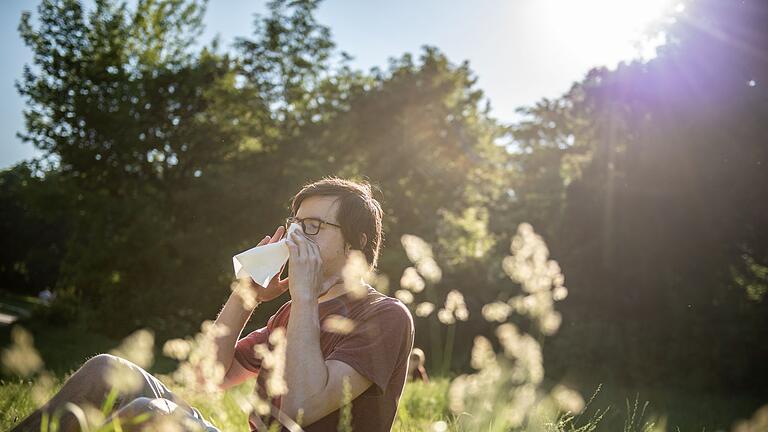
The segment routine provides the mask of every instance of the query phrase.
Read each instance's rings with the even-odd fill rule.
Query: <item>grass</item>
[[[524,430],[554,432],[573,432],[612,431],[635,432],[650,430],[675,432],[682,431],[710,432],[731,430],[735,420],[750,418],[763,401],[755,397],[687,392],[672,388],[646,387],[625,387],[615,383],[607,383],[596,395],[581,417],[565,417],[544,400],[536,405]],[[81,327],[65,327],[59,328],[41,327],[26,321],[25,326],[32,331],[46,369],[52,372],[54,379],[53,392],[59,388],[70,373],[91,356],[113,349],[120,342],[87,331]],[[453,414],[448,407],[449,377],[437,377],[429,384],[407,383],[400,401],[397,417],[392,430],[396,432],[444,430],[449,431],[464,431],[457,419],[461,417]],[[202,412],[207,419],[225,431],[246,430],[247,417],[236,401],[238,394],[250,394],[253,385],[252,381],[235,388],[214,401],[202,395],[187,394],[177,389],[182,397]],[[33,381],[16,378],[0,379],[0,430],[8,430],[36,408],[32,395]],[[172,371],[176,362],[161,355],[157,344],[152,372],[160,375]],[[8,327],[0,328],[0,348],[9,344]],[[586,384],[579,389],[585,395],[591,394],[596,388]],[[645,400],[652,401],[646,407]],[[654,428],[647,428],[653,422]]]
[[[434,423],[440,421],[452,421],[452,415],[448,407],[447,395],[449,384],[448,379],[438,379],[426,384],[419,382],[408,383],[405,387],[399,404],[396,422],[393,427],[393,431],[399,432],[414,431],[429,431]]]
[[[627,432],[654,431],[704,431],[731,430],[734,410],[747,413],[740,418],[747,418],[752,414],[746,410],[751,401],[725,397],[703,396],[674,393],[666,396],[666,400],[675,399],[677,405],[670,405],[686,412],[661,412],[652,403],[646,406],[645,399],[638,396],[631,397],[617,389],[599,391],[582,416],[570,418],[557,413],[544,401],[538,404],[524,430],[533,431],[558,432],[620,431]],[[445,424],[445,431],[464,431],[457,422],[457,417],[449,411],[447,393],[450,381],[446,378],[438,378],[427,384],[416,382],[407,384],[401,398],[393,431],[400,432],[439,430]],[[234,388],[215,401],[201,395],[184,394],[183,390],[179,392],[182,397],[202,412],[207,419],[224,431],[246,430],[247,417],[236,401],[236,396],[251,393],[253,386],[252,382]],[[0,430],[8,430],[36,408],[31,394],[33,385],[31,380],[10,379],[0,381]],[[57,376],[54,391],[63,384],[65,376]],[[704,420],[719,416],[706,425]],[[432,429],[437,422],[443,422]]]

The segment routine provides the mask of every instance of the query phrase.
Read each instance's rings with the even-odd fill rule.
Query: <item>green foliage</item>
[[[48,172],[41,176],[39,169],[32,164],[20,164],[0,173],[0,237],[6,247],[0,248],[0,285],[5,292],[36,295],[38,291],[54,288],[58,278],[62,259],[66,254],[66,248],[74,220],[74,201],[78,199],[78,190],[59,173]]]
[[[732,276],[735,283],[746,292],[749,299],[756,302],[761,302],[763,298],[768,291],[768,266],[761,265],[756,262],[754,258],[748,255],[743,255],[743,264],[739,267],[743,267],[743,273],[735,267],[731,267]]]
[[[737,5],[705,0],[693,3],[670,29],[671,40],[651,62],[622,64],[615,70],[595,69],[557,101],[546,100],[524,111],[527,119],[511,129],[520,153],[514,157],[521,173],[515,179],[515,203],[507,214],[513,218],[526,218],[544,232],[567,275],[572,294],[563,306],[565,321],[572,321],[554,343],[552,364],[572,369],[576,358],[587,368],[597,362],[629,382],[671,382],[696,388],[753,388],[754,381],[767,379],[760,367],[768,353],[758,340],[767,327],[766,301],[758,299],[764,283],[761,270],[768,262],[768,245],[765,228],[768,173],[764,168],[767,153],[765,88],[753,84],[768,80],[768,66],[755,49],[766,46],[765,21],[768,11],[763,3],[747,2]],[[570,350],[559,349],[575,342]]]
[[[461,214],[457,215],[446,210],[440,211],[437,227],[438,244],[443,252],[441,255],[449,267],[470,263],[477,260],[483,260],[494,245],[494,238],[488,231],[488,221],[489,217],[487,209],[483,207],[467,207]]]
[[[24,42],[34,51],[33,67],[26,67],[18,89],[29,103],[25,113],[27,132],[21,136],[52,157],[61,172],[78,180],[81,187],[91,192],[106,192],[116,196],[130,196],[147,187],[167,190],[227,155],[237,143],[237,137],[220,124],[219,113],[214,83],[232,73],[228,59],[204,49],[198,53],[190,52],[190,45],[200,30],[203,7],[200,3],[174,0],[139,2],[131,12],[126,5],[104,0],[96,2],[95,9],[88,14],[78,1],[43,1],[38,8],[39,26],[34,26],[28,13],[23,15],[19,29]]]
[[[428,430],[433,423],[441,420],[450,419],[452,415],[448,407],[448,389],[450,384],[449,380],[442,378],[427,383],[417,382],[408,383],[405,387],[399,403],[396,422],[392,430]]]
[[[27,69],[18,90],[28,99],[26,139],[49,154],[53,172],[73,184],[74,191],[61,194],[63,199],[76,195],[62,257],[54,261],[62,269],[53,281],[58,290],[73,290],[82,295],[83,305],[96,311],[91,320],[105,332],[116,336],[144,324],[171,334],[188,333],[195,323],[214,312],[226,292],[229,255],[254,243],[243,237],[243,229],[266,229],[286,215],[286,199],[306,180],[333,173],[374,179],[390,197],[386,231],[395,237],[406,230],[434,238],[439,235],[432,214],[461,214],[447,224],[483,231],[463,209],[474,205],[481,216],[483,205],[501,196],[503,150],[492,144],[504,131],[478,107],[483,93],[475,89],[469,65],[454,66],[436,48],[426,48],[418,64],[408,55],[393,61],[388,72],[372,71],[369,75],[347,68],[343,52],[338,58],[328,29],[314,19],[317,2],[272,2],[268,16],[256,18],[253,39],[239,38],[235,57],[191,48],[199,29],[202,3],[165,1],[139,2],[135,8],[102,0],[89,13],[77,2],[41,2],[38,27],[25,15],[20,26],[22,37],[35,53],[34,66]],[[384,271],[397,271],[404,257],[393,256],[383,262]],[[445,255],[462,257],[468,253],[463,246],[446,244]],[[489,249],[488,233],[477,232],[481,237],[473,248]]]

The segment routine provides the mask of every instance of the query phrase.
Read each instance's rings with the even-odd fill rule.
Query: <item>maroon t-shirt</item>
[[[389,431],[394,420],[400,395],[407,377],[407,365],[414,338],[414,329],[412,317],[406,306],[398,300],[384,295],[369,286],[366,297],[355,299],[346,294],[319,304],[319,316],[322,328],[324,319],[330,315],[338,315],[353,321],[354,329],[348,334],[333,333],[324,330],[320,331],[320,343],[323,356],[326,360],[337,360],[346,363],[374,384],[352,401],[352,428],[356,431]],[[245,368],[253,372],[259,372],[261,360],[253,351],[256,344],[268,344],[269,333],[278,327],[287,328],[291,306],[290,300],[282,306],[268,321],[267,326],[252,332],[238,341],[235,352],[235,359]],[[339,410],[331,413],[312,424],[303,427],[306,432],[336,431],[339,424]],[[257,378],[257,390],[262,399],[266,399],[266,376],[259,374]],[[272,399],[273,404],[279,407],[280,399]],[[268,426],[275,419],[267,418],[264,421]]]

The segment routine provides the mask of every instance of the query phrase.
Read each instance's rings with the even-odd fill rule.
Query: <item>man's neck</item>
[[[327,291],[318,298],[318,303],[322,303],[326,302],[343,295],[347,292],[346,286],[344,282],[339,282],[333,286]],[[362,281],[357,282],[362,285]]]

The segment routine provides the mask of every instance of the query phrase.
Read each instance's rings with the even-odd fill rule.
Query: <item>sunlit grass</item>
[[[601,391],[596,399],[579,419],[572,415],[553,416],[551,402],[541,403],[533,413],[533,422],[539,429],[530,428],[526,430],[583,432],[596,431],[623,431],[623,427],[632,417],[626,407],[634,408],[636,399],[640,411],[645,401],[637,396],[629,396],[631,390],[612,387]],[[448,405],[447,393],[451,379],[438,377],[427,384],[412,382],[406,385],[400,402],[396,419],[392,429],[394,432],[427,431],[441,430],[441,425],[445,425],[445,431],[469,431],[459,426]],[[205,417],[224,431],[246,430],[247,414],[238,403],[253,392],[254,382],[250,381],[223,393],[214,403],[206,395],[192,393],[180,388],[171,388],[201,412]],[[8,430],[37,407],[34,395],[35,380],[12,379],[0,382],[0,430]],[[709,406],[716,404],[722,406],[723,413],[729,410],[725,399],[709,399],[688,394],[676,396],[686,399],[686,405],[690,408]],[[765,422],[766,414],[764,410],[755,414],[745,423],[739,423],[733,432],[748,432],[768,430],[765,423],[759,428],[759,421]],[[693,430],[700,431],[693,422],[678,425],[659,422],[654,430],[676,432],[679,425],[681,431]],[[66,375],[53,375],[54,382],[49,391],[47,398],[60,388]],[[656,404],[652,400],[643,421],[659,421],[656,415],[652,415],[648,410],[654,410]],[[640,413],[635,413],[634,417],[636,423]],[[654,394],[659,394],[664,389],[657,389]],[[160,377],[165,383],[167,377]],[[717,429],[707,428],[711,432]],[[610,396],[610,402],[605,401]]]

